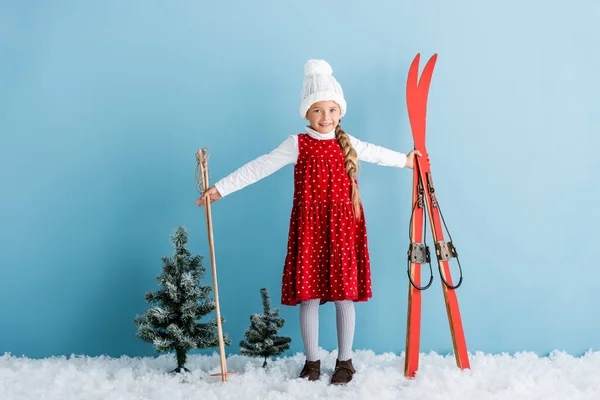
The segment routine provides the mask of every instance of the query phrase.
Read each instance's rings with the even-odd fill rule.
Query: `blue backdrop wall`
[[[596,1],[547,2],[407,1],[282,2],[272,1],[111,1],[0,3],[0,170],[2,186],[0,201],[0,352],[37,357],[67,354],[152,355],[152,346],[136,339],[133,318],[145,310],[144,292],[155,289],[162,257],[172,254],[170,235],[180,223],[189,231],[190,249],[210,266],[204,212],[193,204],[198,194],[194,185],[195,151],[209,147],[212,183],[270,149],[305,126],[297,111],[304,64],[309,58],[326,58],[344,88],[349,106],[343,127],[360,139],[407,153],[413,145],[405,105],[405,80],[411,60],[420,51],[425,59],[438,52],[439,56],[429,95],[428,143],[438,196],[464,268],[465,280],[458,293],[469,351],[501,352],[565,350],[575,355],[600,346],[598,262],[600,254],[595,227],[600,223],[598,177],[600,57],[597,52],[600,6]],[[222,311],[234,344],[226,352],[236,353],[250,314],[261,310],[259,288],[268,287],[277,306],[292,196],[292,165],[214,205],[213,216]],[[408,284],[406,273],[411,171],[364,164],[359,176],[371,243],[374,299],[358,306],[355,348],[399,352],[404,350]],[[446,353],[453,350],[438,275],[433,287],[424,294],[422,350]],[[320,345],[330,351],[336,348],[334,307],[321,307]],[[292,352],[302,351],[296,307],[281,307],[286,323],[282,333],[293,338]]]

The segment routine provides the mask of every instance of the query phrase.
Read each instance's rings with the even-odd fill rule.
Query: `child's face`
[[[339,123],[341,112],[340,108],[337,103],[330,101],[321,101],[323,102],[314,103],[307,112],[306,119],[310,122],[311,128],[322,134],[327,134],[336,128]]]

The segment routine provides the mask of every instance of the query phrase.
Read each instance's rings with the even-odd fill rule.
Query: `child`
[[[290,136],[272,151],[246,164],[205,191],[195,203],[202,207],[208,199],[211,203],[262,179],[290,163],[294,163],[294,197],[290,220],[288,247],[282,279],[282,304],[293,306],[300,304],[301,333],[307,358],[300,377],[313,381],[320,378],[320,361],[318,357],[318,306],[332,300],[335,304],[339,353],[331,383],[342,384],[350,382],[355,372],[351,359],[355,324],[354,302],[365,301],[372,297],[369,256],[365,221],[356,178],[360,160],[386,166],[413,168],[415,155],[421,155],[418,151],[412,150],[407,155],[361,141],[344,132],[339,124],[346,111],[346,104],[341,86],[333,76],[331,66],[323,60],[309,60],[305,66],[304,86],[301,95],[300,116],[310,122],[304,133]]]

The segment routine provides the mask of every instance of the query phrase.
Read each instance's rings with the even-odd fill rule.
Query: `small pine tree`
[[[253,314],[250,318],[251,324],[245,334],[245,340],[240,341],[240,350],[241,354],[252,357],[264,357],[263,369],[267,366],[267,358],[279,355],[290,348],[291,337],[276,336],[280,328],[282,328],[285,322],[284,318],[279,318],[279,307],[271,310],[269,294],[266,288],[261,288],[261,293],[264,309],[263,314]]]
[[[154,306],[145,311],[144,316],[135,316],[134,323],[139,327],[136,336],[144,341],[152,343],[158,353],[175,352],[177,363],[177,368],[171,372],[190,372],[185,366],[188,351],[194,349],[212,348],[218,346],[218,333],[216,319],[203,323],[197,321],[215,310],[216,305],[214,300],[207,298],[213,289],[209,286],[201,285],[200,281],[204,276],[206,270],[202,263],[202,256],[192,256],[186,246],[188,239],[187,234],[183,227],[179,226],[171,238],[175,248],[172,258],[162,257],[163,272],[156,277],[160,287],[159,291],[145,293],[145,301]],[[230,345],[230,338],[224,334],[225,345]]]

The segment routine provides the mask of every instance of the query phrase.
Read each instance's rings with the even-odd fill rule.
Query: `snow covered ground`
[[[322,351],[322,370],[321,381],[312,383],[297,378],[305,357],[301,354],[272,361],[266,370],[261,367],[263,361],[236,355],[228,357],[227,365],[229,370],[238,372],[225,383],[209,374],[220,372],[219,356],[190,355],[187,366],[193,372],[183,375],[174,375],[166,373],[174,368],[174,356],[166,355],[155,358],[60,357],[35,360],[5,355],[0,357],[0,400],[44,399],[79,400],[106,399],[117,400],[158,399],[162,400],[195,399],[209,400],[214,399],[280,399],[400,399],[404,400],[469,399],[508,399],[512,400],[553,399],[600,399],[600,352],[589,352],[579,358],[558,351],[547,357],[539,357],[531,352],[513,355],[489,355],[478,353],[471,355],[471,370],[461,371],[456,368],[453,356],[442,356],[435,354],[422,354],[419,375],[414,379],[408,380],[403,377],[404,357],[391,354],[376,355],[369,351],[357,351],[354,355],[354,364],[358,372],[352,382],[345,387],[336,387],[328,384],[337,353]]]

